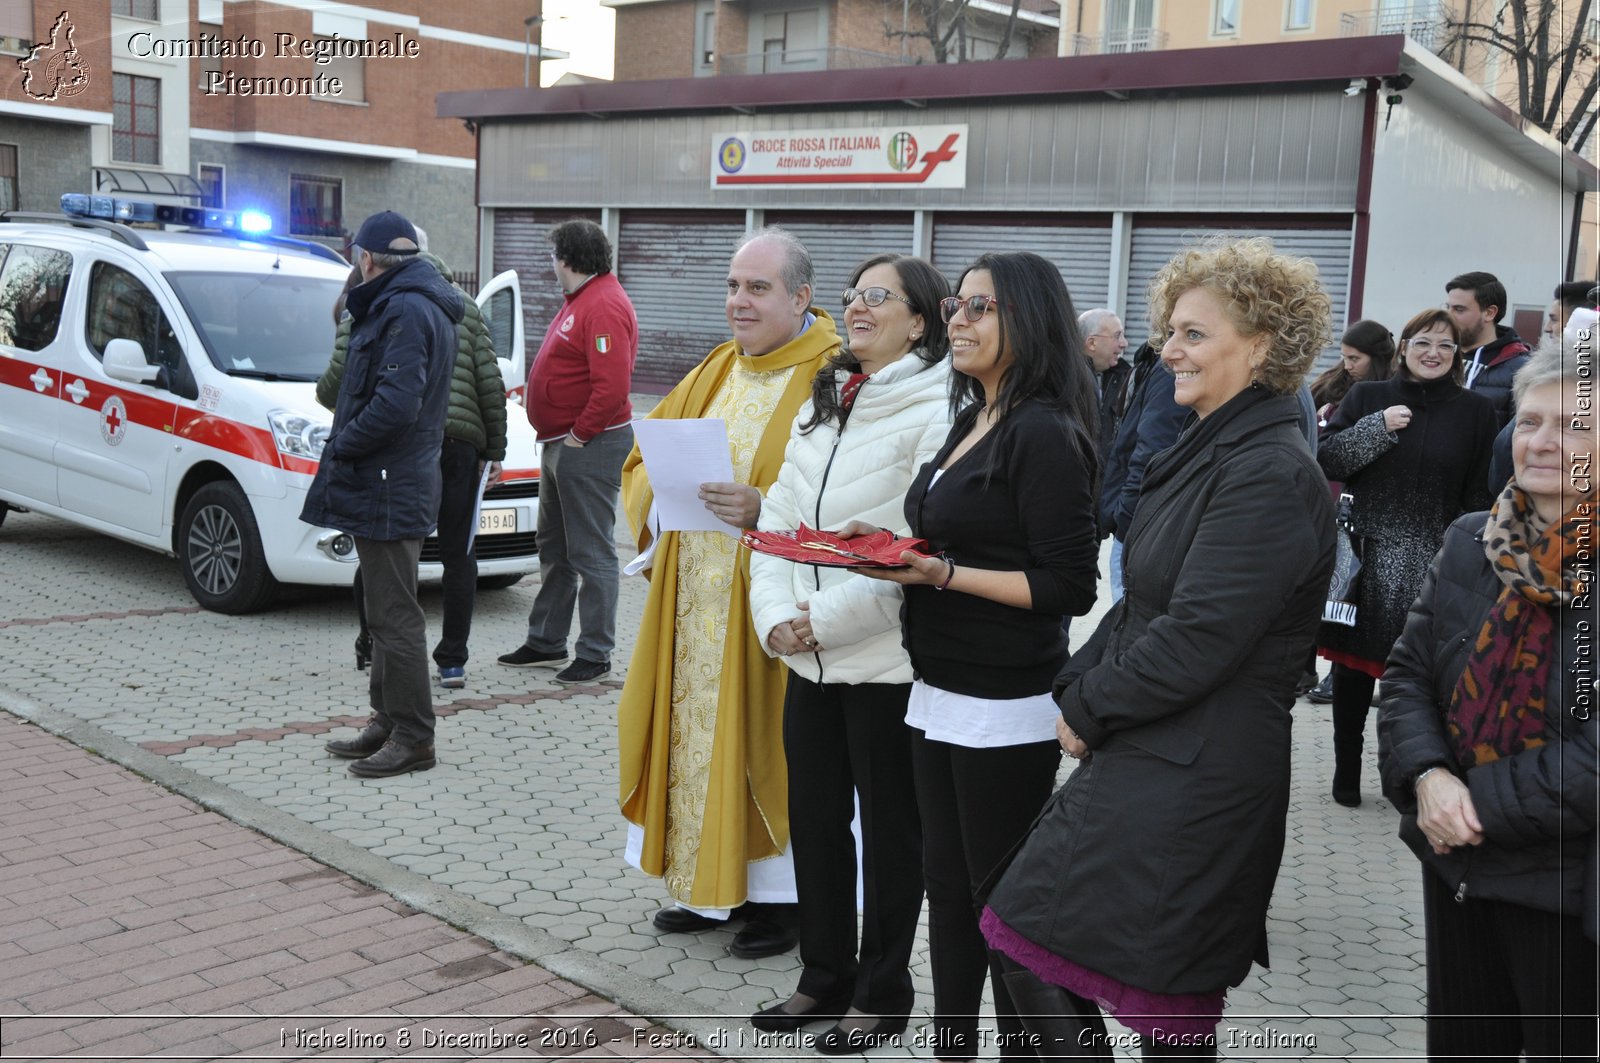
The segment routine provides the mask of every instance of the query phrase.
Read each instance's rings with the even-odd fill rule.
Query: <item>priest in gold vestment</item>
[[[655,925],[664,931],[691,932],[723,926],[730,917],[745,920],[729,951],[750,958],[786,951],[796,943],[779,906],[795,902],[793,867],[788,851],[787,775],[782,740],[782,714],[787,676],[781,663],[761,650],[748,611],[749,556],[736,537],[716,532],[665,532],[654,545],[648,599],[619,707],[621,809],[629,823],[628,861],[662,880],[675,903],[656,914]],[[736,483],[702,485],[701,498],[731,529],[754,528],[762,499],[780,469],[793,421],[810,392],[812,378],[840,344],[832,318],[810,305],[814,280],[809,254],[794,235],[770,228],[748,237],[731,258],[725,310],[734,339],[715,348],[649,415],[656,418],[721,418],[727,425]],[[623,499],[641,551],[652,545],[647,520],[653,496],[637,446],[623,468]]]

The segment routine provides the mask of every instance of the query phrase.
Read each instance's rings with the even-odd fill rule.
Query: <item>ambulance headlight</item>
[[[267,415],[277,450],[284,455],[318,462],[332,427],[321,420],[314,420],[290,411],[274,410]]]

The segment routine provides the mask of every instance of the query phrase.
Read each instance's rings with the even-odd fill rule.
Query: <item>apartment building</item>
[[[871,68],[936,61],[926,8],[943,0],[600,0],[615,11],[615,81]],[[959,26],[945,21],[939,34],[948,61],[998,58],[1011,10],[1010,0],[970,0]],[[1004,58],[1026,58],[1058,54],[1059,5],[1051,0],[1021,0]]]
[[[435,115],[435,94],[468,87],[524,85],[542,56],[534,32],[542,0],[502,0],[464,5],[388,0],[351,4],[318,0],[3,0],[0,4],[0,209],[54,210],[63,191],[99,191],[269,213],[278,232],[342,247],[367,214],[385,208],[401,210],[429,232],[431,249],[466,273],[474,253],[475,139],[463,122]]]

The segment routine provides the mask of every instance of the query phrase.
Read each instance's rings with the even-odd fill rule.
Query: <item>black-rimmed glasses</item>
[[[910,305],[909,300],[902,296],[881,286],[874,286],[861,289],[852,287],[845,290],[842,294],[842,306],[848,308],[859,296],[869,308],[882,305],[886,299],[892,298]]]
[[[987,295],[974,295],[964,300],[951,296],[940,301],[939,308],[941,317],[944,322],[949,323],[955,318],[958,312],[964,311],[967,322],[977,322],[989,311],[998,307],[999,303],[995,297]]]

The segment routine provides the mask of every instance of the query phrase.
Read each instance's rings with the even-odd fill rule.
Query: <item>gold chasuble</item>
[[[782,713],[787,671],[759,645],[749,612],[749,556],[733,537],[715,532],[665,532],[655,551],[642,623],[619,706],[620,794],[623,815],[643,832],[640,868],[663,879],[672,898],[697,908],[732,908],[747,900],[747,863],[780,855],[788,845],[787,778],[782,739]],[[727,423],[736,480],[765,492],[778,476],[795,416],[811,391],[812,378],[840,344],[832,318],[813,306],[814,321],[806,331],[779,349],[761,356],[744,356],[732,340],[714,349],[648,416],[655,418],[723,418]],[[625,463],[621,481],[625,508],[641,550],[650,544],[645,524],[653,497],[637,445]]]

